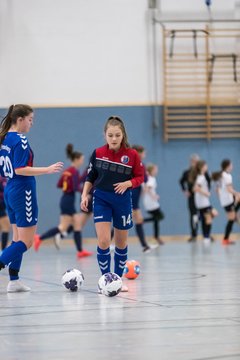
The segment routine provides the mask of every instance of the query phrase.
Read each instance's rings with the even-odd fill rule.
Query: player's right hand
[[[50,174],[53,173],[57,173],[61,171],[62,171],[64,163],[63,165],[63,162],[57,162],[51,165],[47,168],[48,172],[46,173]]]
[[[86,197],[82,197],[80,205],[81,205],[81,209],[85,212],[88,212],[89,211],[88,208],[89,199],[87,195]]]

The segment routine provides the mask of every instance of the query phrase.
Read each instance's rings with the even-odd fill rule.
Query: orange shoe
[[[235,243],[235,242],[228,239],[223,239],[222,241],[222,245],[234,245]]]
[[[92,252],[85,250],[81,250],[83,251],[78,251],[77,253],[77,257],[80,258],[89,256],[93,255],[93,252]]]
[[[39,235],[37,234],[35,234],[34,237],[34,243],[33,243],[35,251],[38,251],[42,241],[41,240]]]

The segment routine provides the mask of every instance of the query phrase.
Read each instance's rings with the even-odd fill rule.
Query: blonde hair
[[[146,168],[148,173],[151,175],[153,170],[155,170],[153,169],[157,167],[157,165],[153,163],[148,163],[150,164],[147,164]]]

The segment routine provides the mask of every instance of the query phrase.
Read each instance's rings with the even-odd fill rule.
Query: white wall
[[[0,80],[1,84],[0,93],[1,105],[5,105],[15,101],[47,104],[52,103],[94,103],[139,102],[148,100],[147,85],[146,60],[146,37],[145,20],[146,0],[41,0],[37,1],[27,0],[1,0],[1,5]],[[8,84],[7,92],[2,84]]]
[[[148,22],[147,10],[148,6],[148,0],[0,0],[0,107],[7,106],[12,103],[23,102],[34,104],[50,105],[85,104],[122,104],[149,103],[154,100],[151,43],[151,26]],[[200,9],[205,5],[203,0],[165,0],[161,2],[165,9],[178,11],[190,6],[195,10]],[[219,4],[233,7],[234,0],[213,0],[214,5]],[[161,100],[161,88],[159,96]]]
[[[205,1],[206,0],[160,0],[160,3],[162,11],[205,11],[206,8]],[[234,9],[234,5],[236,0],[212,0],[212,6],[211,4],[212,11],[219,11],[230,10]]]

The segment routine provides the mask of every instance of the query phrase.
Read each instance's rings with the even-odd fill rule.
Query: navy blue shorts
[[[72,216],[77,213],[75,206],[75,194],[73,193],[64,193],[61,198],[60,203],[61,216],[62,215],[67,215]]]
[[[231,204],[224,207],[224,208],[226,212],[230,212],[235,211],[235,206],[234,202],[232,203]]]
[[[200,209],[199,210],[200,215],[201,217],[205,215],[206,214],[211,214],[212,212],[212,206],[210,206]]]
[[[15,224],[19,227],[30,227],[36,225],[38,220],[38,208],[36,192],[36,183],[34,178],[30,181],[24,181],[16,183],[11,184],[11,182],[8,183],[5,189],[4,197],[8,215],[10,220],[10,224]]]
[[[140,208],[139,202],[140,202],[141,191],[142,189],[140,185],[139,187],[132,189],[132,206],[133,210],[136,210]]]
[[[132,224],[132,206],[131,191],[127,191],[123,194],[117,194],[113,192],[104,191],[96,189],[93,194],[93,209],[94,221],[95,223],[100,222],[113,222],[113,226],[118,229],[122,230],[126,230],[130,229],[133,225]]]

